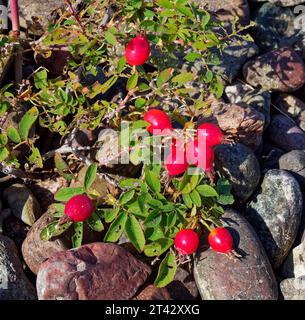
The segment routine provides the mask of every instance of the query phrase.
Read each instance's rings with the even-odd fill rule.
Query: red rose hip
[[[180,231],[176,234],[176,236],[174,242],[175,247],[180,254],[182,255],[186,255],[194,253],[197,249],[199,244],[199,238],[197,234],[194,230],[190,229],[184,229]]]
[[[233,247],[233,239],[231,233],[225,228],[218,227],[218,228],[213,229],[210,233],[208,237],[208,241],[212,249],[217,252],[222,253],[228,253],[232,251]]]
[[[127,63],[133,66],[137,66],[142,65],[146,62],[150,54],[150,47],[149,42],[148,42],[146,37],[142,35],[139,35],[131,40],[127,45],[125,51],[125,55]]]
[[[94,206],[91,199],[86,195],[78,195],[74,196],[66,203],[64,211],[65,215],[69,217],[73,222],[79,222],[87,220],[92,214],[94,210]]]
[[[203,169],[206,172],[210,172],[213,168],[214,157],[214,152],[212,148],[204,143],[204,141],[202,140],[195,139],[194,141],[190,141],[187,145],[186,148],[187,160],[189,164],[192,164],[198,167]]]
[[[169,174],[169,175],[174,176],[179,175],[185,172],[188,168],[189,164],[187,163],[186,156],[185,147],[182,141],[178,141],[174,139],[170,149],[170,153],[167,157],[165,161],[166,167]]]
[[[197,130],[197,137],[200,138],[205,138],[206,140],[206,144],[211,147],[215,146],[221,143],[223,139],[223,135],[219,127],[218,126],[211,123],[204,123],[199,126]]]
[[[172,129],[171,121],[170,119],[164,111],[157,109],[151,109],[146,112],[143,119],[151,125],[147,127],[148,132],[152,134],[158,135],[163,134],[168,134]],[[162,130],[163,132],[159,131]]]

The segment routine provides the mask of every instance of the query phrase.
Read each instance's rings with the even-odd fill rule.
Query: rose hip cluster
[[[195,139],[188,141],[185,145],[182,140],[173,139],[173,142],[170,148],[170,152],[165,162],[168,173],[172,176],[183,174],[188,169],[189,165],[194,165],[202,169],[206,172],[209,172],[213,170],[214,154],[213,147],[221,143],[223,139],[223,135],[219,127],[211,123],[204,123],[199,126],[197,130]],[[144,120],[150,124],[147,128],[149,132],[156,135],[161,134],[170,134],[172,128],[170,119],[163,110],[156,109],[149,109],[144,116]]]
[[[218,126],[210,123],[204,123],[198,127],[195,139],[184,144],[182,140],[173,139],[169,154],[165,161],[166,166],[168,173],[172,176],[183,174],[188,169],[189,165],[194,165],[202,169],[207,173],[213,170],[214,154],[213,147],[221,143],[223,139],[222,133]],[[150,46],[145,36],[139,35],[130,41],[126,48],[125,54],[127,63],[133,66],[143,65],[149,57],[150,53]],[[145,113],[144,120],[150,124],[147,128],[148,132],[155,135],[161,134],[163,135],[170,134],[172,130],[171,120],[164,111],[157,109],[150,109]],[[218,227],[212,230],[208,237],[208,242],[213,250],[220,253],[230,253],[233,249],[233,239],[229,231],[225,228]],[[199,244],[199,238],[196,232],[191,229],[183,229],[176,234],[174,244],[178,252],[182,255],[186,255],[194,253],[197,249]]]

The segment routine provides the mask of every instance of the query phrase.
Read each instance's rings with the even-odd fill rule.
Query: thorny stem
[[[12,25],[12,29],[13,33],[16,38],[19,38],[20,34],[20,30],[19,15],[18,4],[18,0],[10,0],[11,14]]]

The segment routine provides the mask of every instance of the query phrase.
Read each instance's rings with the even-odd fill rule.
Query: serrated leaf
[[[218,197],[218,194],[216,190],[212,187],[208,185],[201,185],[196,188],[196,189],[199,193],[201,196],[208,197]]]
[[[85,191],[84,187],[66,187],[68,188],[59,189],[61,190],[57,191],[54,197],[55,200],[58,201],[67,201],[73,196],[85,193]]]
[[[196,207],[201,207],[201,198],[199,192],[197,190],[193,190],[190,194],[190,197],[194,205],[198,206]]]
[[[136,218],[132,215],[129,215],[127,219],[125,227],[126,233],[129,239],[137,250],[137,251],[141,252],[144,250],[145,242],[145,237],[142,229],[140,224]]]
[[[19,130],[22,140],[26,140],[33,125],[37,119],[39,114],[39,112],[37,108],[36,107],[32,107],[32,108],[28,110],[22,118],[19,124]]]
[[[161,255],[165,252],[172,246],[174,242],[172,239],[162,238],[163,239],[159,239],[145,246],[144,250],[144,254],[148,257],[160,256]]]
[[[157,277],[155,281],[155,285],[160,288],[164,287],[173,281],[176,273],[177,267],[176,257],[171,253],[168,253],[164,259],[161,263],[159,267],[159,269]]]
[[[126,223],[127,219],[127,214],[126,212],[122,212],[111,225],[108,230],[104,238],[104,241],[107,242],[117,242],[122,234],[125,228]]]
[[[172,77],[173,68],[170,68],[166,69],[160,72],[157,78],[156,83],[158,88],[159,88],[165,83]]]
[[[186,60],[190,62],[193,62],[198,59],[202,57],[203,56],[199,53],[195,52],[189,52],[185,57]]]
[[[72,237],[72,246],[73,248],[77,248],[81,246],[82,245],[83,235],[83,222],[77,222],[75,223],[74,224],[74,233]]]
[[[12,127],[9,127],[7,130],[7,135],[10,140],[17,144],[18,144],[22,141],[21,140],[19,133],[16,128]]]
[[[93,212],[93,213],[87,221],[88,224],[91,229],[97,232],[100,232],[104,230],[104,227],[100,217],[99,216],[96,212]]]
[[[133,89],[137,86],[138,80],[138,72],[134,72],[129,78],[127,82],[127,90],[129,91]]]
[[[96,178],[97,169],[97,165],[96,163],[92,163],[88,168],[86,172],[84,183],[84,186],[87,191],[92,185]]]
[[[172,78],[171,81],[173,83],[177,83],[178,85],[182,85],[192,80],[193,80],[194,77],[192,73],[190,72],[183,72],[179,74]]]
[[[127,203],[134,198],[135,192],[135,190],[132,190],[122,193],[121,198],[120,196],[119,202],[122,206],[123,205]]]

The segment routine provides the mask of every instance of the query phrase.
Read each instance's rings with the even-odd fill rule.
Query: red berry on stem
[[[142,65],[146,62],[150,54],[150,47],[149,42],[148,42],[146,37],[142,35],[139,35],[131,40],[127,45],[125,51],[125,55],[127,63],[133,66],[137,66]]]
[[[151,125],[147,127],[148,132],[152,134],[158,135],[163,134],[167,134],[172,130],[171,121],[170,119],[164,111],[157,109],[151,109],[146,112],[143,119]],[[160,132],[161,129],[164,132]]]
[[[204,140],[200,140],[196,139],[194,141],[190,141],[187,145],[186,149],[187,159],[188,163],[196,166],[203,169],[206,172],[210,172],[213,168],[214,157],[214,153],[213,149],[209,146],[205,144]]]
[[[79,222],[87,220],[92,214],[94,210],[94,206],[91,199],[86,195],[78,195],[74,196],[66,203],[64,211],[65,215],[69,217],[73,222]]]
[[[211,147],[215,146],[221,143],[223,139],[223,135],[219,127],[218,126],[211,123],[204,123],[199,126],[197,130],[197,134],[198,138],[206,139],[206,144]]]
[[[208,241],[212,249],[217,252],[222,253],[228,253],[232,251],[233,247],[233,239],[231,233],[225,228],[218,227],[218,228],[213,229],[210,233],[208,237]]]
[[[180,254],[182,255],[186,255],[194,253],[197,249],[199,244],[199,238],[197,234],[194,230],[190,229],[185,229],[178,232],[175,237],[174,243],[175,247]]]
[[[180,175],[186,171],[189,165],[187,162],[185,148],[183,142],[179,140],[178,141],[174,139],[170,149],[170,153],[167,157],[165,161],[166,166],[168,173],[172,176]]]

